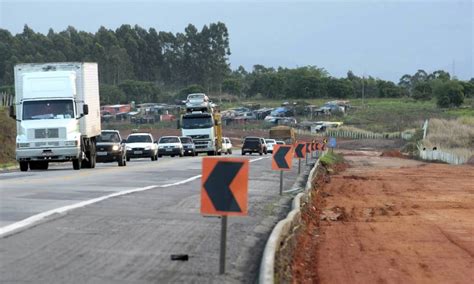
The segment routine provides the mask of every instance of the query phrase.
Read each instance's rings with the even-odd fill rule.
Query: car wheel
[[[127,156],[126,159],[127,162],[130,161],[130,157]]]
[[[175,157],[175,155],[171,155],[171,157]]]
[[[161,158],[163,156],[160,154],[158,154],[158,158]]]
[[[123,159],[123,155],[120,160],[118,162],[118,166],[121,167],[125,166],[125,162],[126,164],[124,157]]]
[[[259,155],[262,156],[264,154],[261,152],[259,152]]]

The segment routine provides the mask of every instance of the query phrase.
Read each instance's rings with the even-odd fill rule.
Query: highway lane
[[[148,159],[138,159],[129,161],[126,167],[118,167],[116,163],[97,164],[96,169],[83,169],[74,172],[70,163],[52,165],[50,169],[45,171],[32,171],[24,172],[16,171],[0,173],[0,227],[19,221],[38,213],[90,199],[125,190],[154,185],[159,185],[176,182],[201,173],[201,157],[195,158],[191,157],[175,158],[166,157],[153,162]]]
[[[252,162],[250,169],[249,194],[249,217],[229,218],[228,273],[222,277],[217,276],[218,266],[220,221],[216,218],[206,218],[199,215],[200,195],[200,179],[169,187],[158,187],[145,191],[110,199],[70,211],[66,214],[50,218],[45,222],[16,234],[0,239],[0,282],[85,283],[89,282],[112,283],[225,282],[250,282],[255,279],[264,243],[273,226],[288,210],[288,199],[278,197],[278,172],[270,171],[270,158]],[[36,213],[117,191],[152,185],[165,185],[185,180],[201,173],[201,158],[164,158],[156,162],[145,160],[132,160],[124,169],[112,164],[104,164],[92,170],[71,171],[69,165],[59,165],[48,171],[23,173],[17,172],[0,174],[3,223],[8,224]],[[169,261],[172,253],[186,253],[191,257],[188,262]],[[285,174],[285,188],[289,188],[296,178],[296,170]],[[254,155],[252,159],[261,158]]]

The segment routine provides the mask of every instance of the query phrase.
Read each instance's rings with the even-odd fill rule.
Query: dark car
[[[118,130],[103,130],[99,136],[96,141],[96,161],[105,163],[110,162],[118,162],[118,166],[126,166],[126,153],[125,146],[122,142],[120,134]]]
[[[183,146],[183,151],[185,156],[196,156],[197,154],[195,151],[195,145],[191,137],[185,136],[181,136],[183,137],[179,137]]]
[[[242,146],[242,155],[244,155],[247,153],[251,154],[252,153],[258,153],[262,156],[265,151],[264,146],[266,144],[262,143],[263,138],[255,137],[246,137]]]

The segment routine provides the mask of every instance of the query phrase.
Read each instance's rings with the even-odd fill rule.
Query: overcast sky
[[[289,67],[312,65],[325,68],[334,77],[344,77],[349,69],[358,75],[369,75],[397,82],[404,73],[414,74],[418,68],[430,72],[441,68],[464,80],[474,77],[474,44],[474,6],[472,0],[414,1],[370,1],[366,0],[326,1],[236,1],[226,0],[205,2],[196,0],[180,1],[113,1],[107,0],[85,1],[46,1],[0,0],[0,27],[15,34],[21,32],[25,23],[37,32],[47,33],[49,27],[59,32],[70,25],[79,30],[94,32],[101,26],[114,30],[122,24],[138,25],[144,28],[153,27],[161,31],[182,32],[190,22],[200,29],[203,25],[219,21],[224,22],[229,28],[231,53],[230,62],[233,70],[242,64],[248,71],[256,64],[276,67],[280,66]]]

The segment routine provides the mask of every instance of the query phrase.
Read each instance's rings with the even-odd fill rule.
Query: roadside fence
[[[304,135],[323,137],[334,137],[356,139],[400,139],[409,140],[414,135],[410,132],[403,132],[381,133],[377,133],[366,131],[356,131],[342,130],[336,129],[338,130],[329,129],[324,132],[317,133],[313,133],[310,131],[298,129],[296,131],[297,134]]]
[[[459,156],[455,154],[436,149],[437,150],[431,150],[427,149],[420,144],[417,145],[419,156],[420,158],[424,160],[433,161],[442,161],[451,164],[458,165],[467,163],[470,157],[464,156]]]
[[[14,102],[14,97],[13,95],[2,92],[1,94],[0,92],[0,106],[5,107],[12,105]]]

